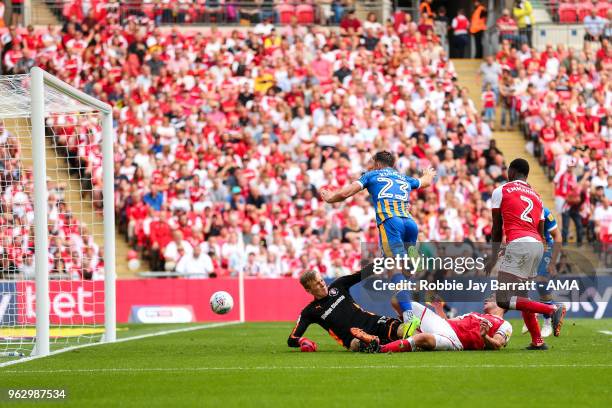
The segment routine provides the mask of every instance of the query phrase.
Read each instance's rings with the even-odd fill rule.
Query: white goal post
[[[0,152],[9,157],[12,167],[17,163],[18,182],[0,177],[0,217],[0,267],[0,292],[8,292],[8,306],[0,314],[0,357],[25,355],[44,356],[58,348],[101,341],[112,342],[116,340],[114,165],[113,147],[114,139],[112,107],[62,81],[38,67],[33,67],[28,75],[0,76]],[[53,167],[48,169],[50,152],[69,152],[69,146],[63,146],[62,141],[71,137],[78,141],[77,148],[95,152],[102,162],[96,169],[100,176],[96,187],[86,187],[94,182],[84,177],[87,160],[73,153],[58,153]],[[30,275],[14,265],[28,257],[20,252],[23,248],[34,253]],[[54,233],[51,242],[48,234],[54,221],[49,219],[52,212],[54,220],[60,219],[63,233]],[[31,291],[35,289],[35,311],[24,289]],[[71,195],[72,202],[62,196],[54,206],[55,194],[63,195]],[[50,191],[49,183],[56,183],[60,192]],[[55,280],[53,288],[50,293],[50,279]],[[4,321],[2,315],[14,313]],[[4,242],[15,246],[7,249]],[[97,202],[94,193],[101,197]],[[12,218],[17,225],[9,224]],[[72,134],[64,130],[70,127]],[[29,314],[24,318],[25,308]],[[62,239],[71,244],[62,244]],[[25,146],[31,144],[31,151]]]
[[[102,116],[102,133],[103,187],[104,247],[104,274],[105,278],[104,291],[104,322],[105,329],[103,339],[106,343],[116,341],[116,310],[115,287],[116,273],[115,269],[114,192],[113,127],[111,106],[92,97],[60,80],[38,67],[33,67],[30,72],[31,78],[31,114],[33,153],[34,200],[35,222],[35,259],[36,289],[36,342],[34,351],[36,355],[48,355],[50,351],[49,342],[49,272],[46,260],[49,245],[48,241],[47,224],[45,138],[45,85],[78,101],[99,111]]]

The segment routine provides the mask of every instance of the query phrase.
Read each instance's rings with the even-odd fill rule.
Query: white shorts
[[[508,273],[524,279],[532,279],[537,275],[538,267],[542,259],[544,250],[543,243],[532,237],[523,237],[514,240],[507,244],[504,254],[500,264],[499,271]]]
[[[448,322],[434,312],[418,302],[411,302],[413,314],[421,319],[421,324],[419,329],[422,333],[426,333],[434,335],[436,342],[435,350],[448,351],[459,351],[464,349],[455,332]]]

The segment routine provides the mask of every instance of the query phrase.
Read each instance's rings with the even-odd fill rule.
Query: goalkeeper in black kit
[[[312,352],[318,350],[315,342],[303,336],[309,325],[315,323],[319,325],[329,333],[339,344],[352,351],[373,352],[377,351],[379,344],[383,344],[403,338],[405,334],[404,324],[397,319],[377,315],[366,311],[356,304],[349,292],[350,287],[360,282],[362,278],[361,273],[357,273],[338,278],[328,286],[317,271],[307,271],[300,278],[300,282],[306,291],[314,296],[314,300],[303,309],[293,330],[288,339],[288,346],[293,347],[299,347],[304,352]]]

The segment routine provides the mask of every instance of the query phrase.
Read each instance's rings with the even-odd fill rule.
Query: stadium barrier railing
[[[539,51],[543,51],[549,43],[555,46],[560,44],[577,49],[581,49],[584,43],[585,29],[583,24],[571,24],[561,25],[553,23],[540,23],[532,27],[531,34],[531,43],[534,48]],[[486,50],[493,54],[498,51],[502,40],[500,33],[496,26],[492,26],[487,30],[487,34],[483,40],[484,44]],[[515,35],[508,37],[515,47],[519,47],[523,42],[527,42],[527,32],[523,30],[518,30]],[[597,42],[591,42],[595,50],[599,47]]]

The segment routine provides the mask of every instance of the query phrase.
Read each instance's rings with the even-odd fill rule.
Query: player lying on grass
[[[498,350],[506,346],[512,334],[512,325],[503,319],[504,309],[497,306],[496,301],[492,298],[487,298],[484,304],[484,313],[473,312],[451,319],[445,319],[418,302],[412,302],[412,309],[415,314],[419,314],[421,322],[418,333],[406,339],[397,340],[378,347],[380,340],[375,336],[366,332],[354,331],[354,336],[366,344],[372,345],[367,350],[383,352],[407,352],[425,350],[448,351],[475,350]]]
[[[385,344],[403,338],[407,327],[397,319],[373,314],[364,310],[356,304],[349,292],[350,287],[360,282],[362,278],[371,275],[371,264],[365,272],[360,272],[338,278],[328,286],[317,271],[306,271],[300,278],[300,282],[306,291],[314,296],[314,300],[303,309],[293,330],[288,339],[288,346],[293,347],[300,347],[301,351],[312,352],[318,350],[315,342],[303,336],[309,325],[314,323],[319,325],[329,333],[339,344],[352,351],[376,351],[371,348],[377,348],[379,344],[368,341],[363,341],[355,337],[354,333],[370,333],[376,336],[380,343]]]

